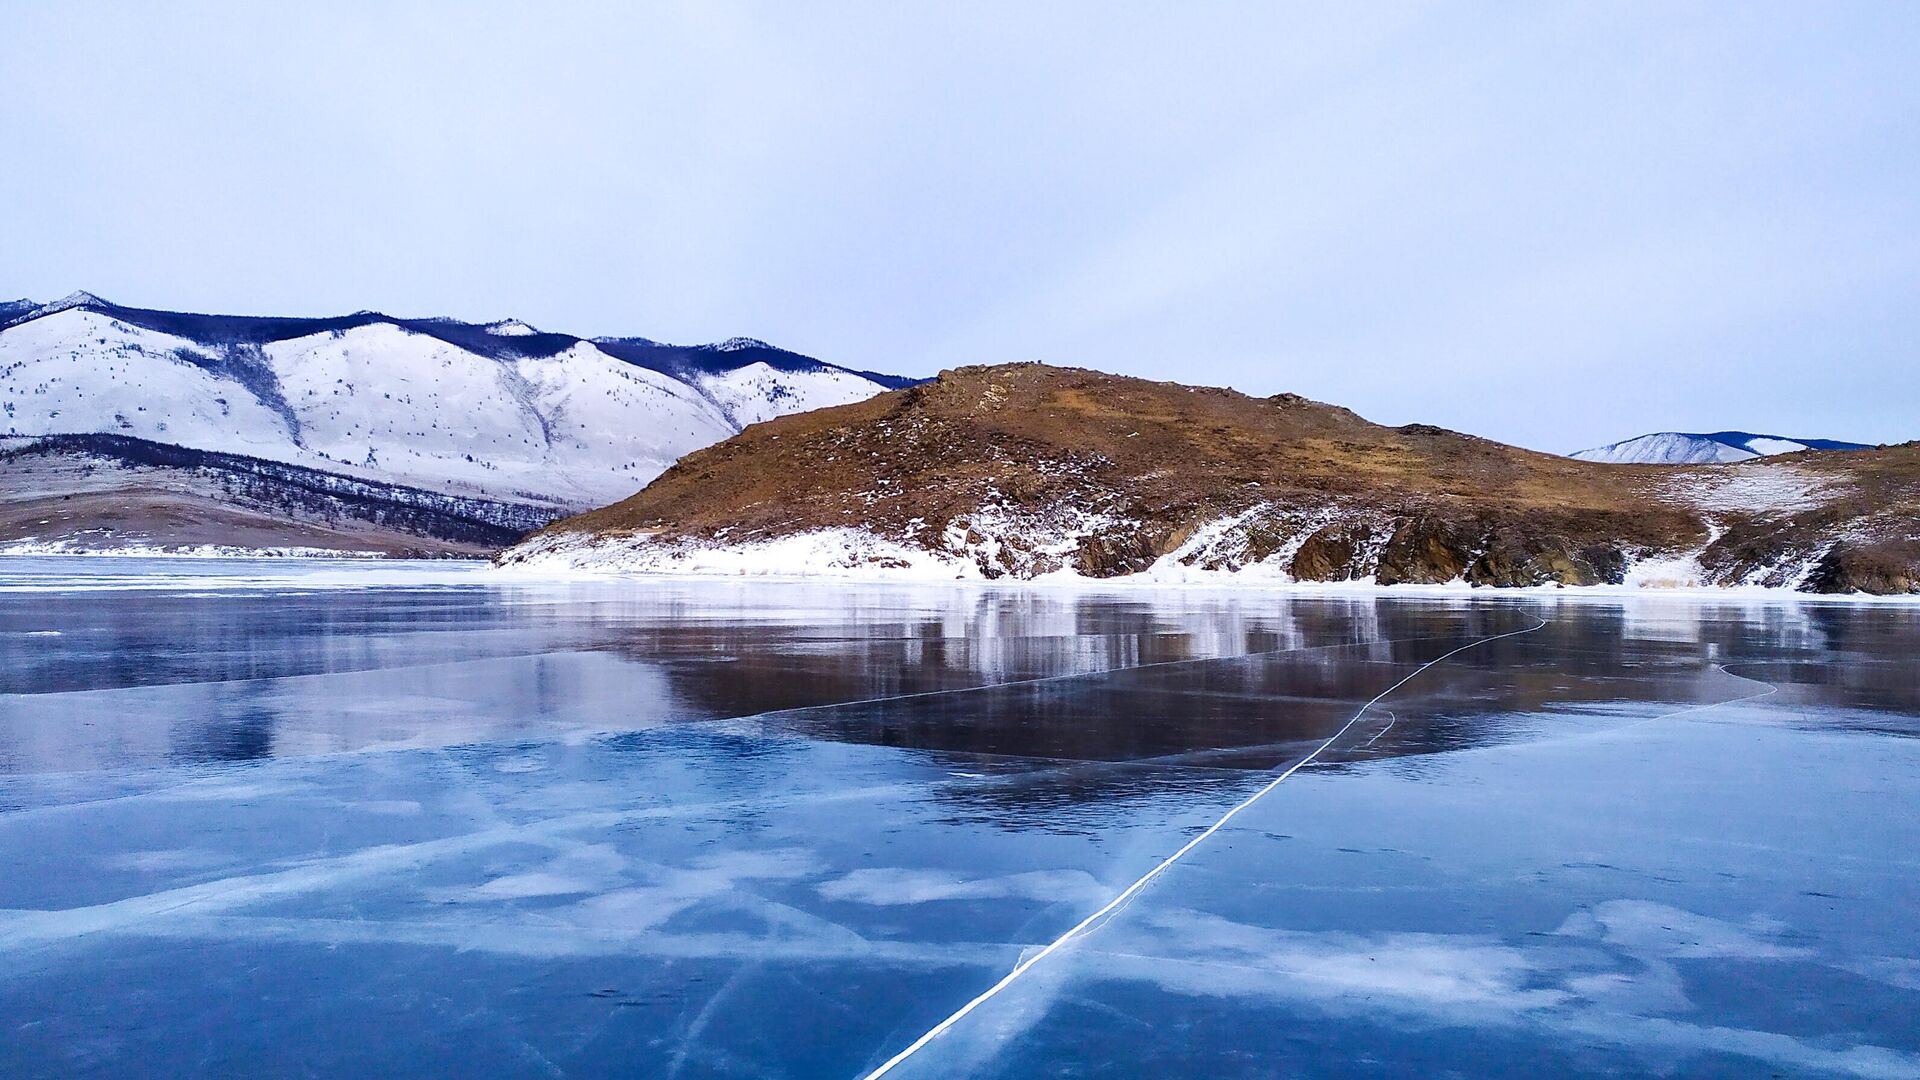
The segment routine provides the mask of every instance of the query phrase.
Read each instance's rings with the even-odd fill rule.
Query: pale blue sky
[[[244,313],[517,316],[549,329],[700,342],[746,333],[848,365],[923,375],[956,364],[1029,359],[1337,401],[1381,422],[1427,421],[1558,452],[1658,429],[1744,429],[1878,441],[1920,438],[1920,3],[1114,4],[52,4],[0,1],[0,295],[51,298],[80,287],[134,305]]]

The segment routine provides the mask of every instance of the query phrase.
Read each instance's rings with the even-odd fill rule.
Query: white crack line
[[[1307,754],[1156,865],[1105,904],[1037,952],[1020,962],[999,980],[872,1071],[865,1074],[862,1080],[879,1080],[983,1004],[992,999],[1045,958],[1090,931],[1133,898],[1153,880],[1240,814],[1310,763],[1355,725],[1372,707],[1394,691],[1445,660],[1487,642],[1533,633],[1548,624],[1543,618],[1534,627],[1477,639],[1447,652],[1399,679],[1362,706],[1347,722]]]

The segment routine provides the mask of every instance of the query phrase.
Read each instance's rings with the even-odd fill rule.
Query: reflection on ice
[[[1298,777],[1193,858],[1193,864],[1066,952],[1052,970],[998,999],[922,1053],[902,1075],[1027,1075],[1031,1062],[1067,1060],[1095,1024],[1113,1060],[1196,1075],[1339,1074],[1351,1068],[1355,1048],[1408,1073],[1464,1066],[1495,1073],[1548,1059],[1551,1073],[1920,1076],[1912,1014],[1915,944],[1910,929],[1920,822],[1891,811],[1920,791],[1914,742],[1805,732],[1746,706],[1710,722],[1641,728],[1617,738],[1544,740],[1466,754],[1388,761]],[[1158,1035],[1170,1028],[1182,1032],[1177,1049]]]
[[[856,1076],[896,1052],[1316,745],[1379,690],[1464,641],[1547,618],[1546,629],[1458,655],[1386,699],[1324,757],[1224,828],[1108,920],[909,1060],[914,1075],[1752,1075],[1920,1076],[1920,951],[1913,939],[1920,800],[1920,610],[1896,605],[1187,593],[711,583],[495,583],[453,570],[351,586],[281,567],[201,584],[176,563],[165,578],[71,592],[29,567],[0,577],[0,1017],[0,1070],[10,1077],[145,1074]]]

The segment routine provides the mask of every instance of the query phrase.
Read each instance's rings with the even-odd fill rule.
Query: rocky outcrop
[[[1911,540],[1872,544],[1838,543],[1826,552],[1813,567],[1802,586],[1809,591],[1828,594],[1861,593],[1884,595],[1920,593],[1920,541]]]
[[[1295,580],[1321,582],[1352,580],[1366,576],[1366,556],[1371,536],[1369,532],[1350,524],[1324,526],[1314,530],[1302,540],[1289,565],[1289,573]],[[1270,557],[1270,553],[1257,556],[1256,561]]]
[[[1581,544],[1567,536],[1554,533],[1535,533],[1520,527],[1504,527],[1494,532],[1485,548],[1462,575],[1471,584],[1510,587],[1548,584],[1563,585],[1619,584],[1624,578],[1628,561],[1627,555],[1618,545],[1604,541]]]
[[[1305,527],[1289,538],[1282,526],[1250,527],[1245,559],[1231,568],[1260,563],[1291,546],[1292,554],[1286,565],[1288,576],[1297,581],[1329,582],[1371,579],[1380,584],[1435,584],[1461,580],[1471,584],[1501,587],[1618,584],[1625,576],[1630,554],[1617,542],[1591,538],[1605,533],[1591,524],[1571,531],[1566,523],[1536,518],[1509,520],[1482,514],[1453,518],[1431,511],[1398,518],[1379,518]]]
[[[1115,577],[1144,571],[1162,555],[1167,536],[1154,530],[1136,529],[1116,529],[1085,537],[1075,554],[1074,566],[1084,576],[1095,578]]]
[[[1472,557],[1471,548],[1477,538],[1474,529],[1462,522],[1422,517],[1408,521],[1395,531],[1382,552],[1374,576],[1379,584],[1434,584],[1447,582],[1462,577]]]

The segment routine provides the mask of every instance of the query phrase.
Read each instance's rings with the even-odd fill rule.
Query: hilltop
[[[1427,425],[1378,426],[1343,408],[1287,394],[1265,397],[1026,363],[945,371],[934,381],[843,406],[775,419],[685,458],[632,498],[551,525],[502,557],[504,562],[645,571],[894,574],[1031,578],[1060,572],[1095,578],[1212,571],[1281,580],[1488,584],[1755,584],[1829,591],[1908,592],[1920,587],[1920,541],[1912,526],[1920,500],[1920,446],[1842,453],[1811,452],[1703,467],[1610,465],[1545,454]]]

